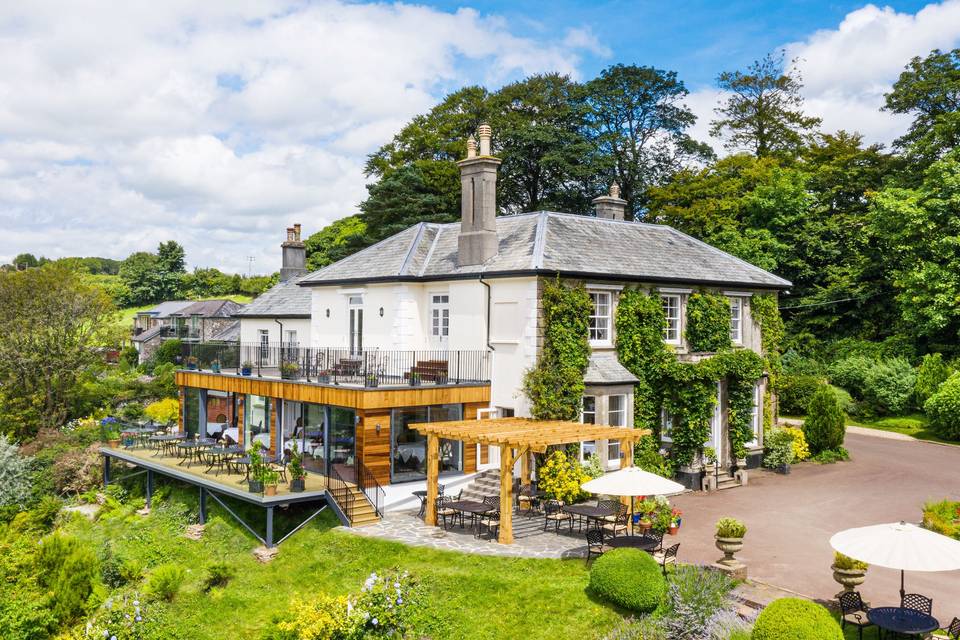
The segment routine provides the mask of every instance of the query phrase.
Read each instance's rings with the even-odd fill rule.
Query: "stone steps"
[[[461,500],[467,500],[482,501],[483,497],[488,496],[500,496],[500,488],[499,471],[496,469],[490,469],[480,473],[467,485],[463,489]],[[459,492],[453,492],[454,495]]]

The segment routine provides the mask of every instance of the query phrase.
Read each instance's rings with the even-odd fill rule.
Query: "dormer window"
[[[591,291],[589,293],[593,307],[589,320],[589,339],[591,344],[597,346],[607,346],[611,344],[611,292],[607,291]]]

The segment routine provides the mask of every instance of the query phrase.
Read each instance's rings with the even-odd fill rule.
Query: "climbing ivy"
[[[663,339],[663,334],[666,327],[666,320],[660,295],[644,293],[638,290],[626,290],[620,296],[615,317],[616,333],[616,346],[619,362],[640,379],[634,389],[634,423],[636,427],[651,429],[655,434],[660,432],[660,412],[663,391],[659,373],[673,357]]]
[[[543,280],[542,309],[544,330],[542,350],[535,366],[527,371],[524,378],[524,391],[531,403],[531,413],[535,419],[579,420],[584,387],[584,378],[590,355],[589,336],[589,318],[592,308],[592,301],[583,285],[568,286],[557,280]]]
[[[751,313],[760,328],[762,350],[765,361],[765,368],[769,375],[769,383],[764,391],[763,402],[763,426],[765,431],[773,426],[773,400],[770,388],[776,388],[777,382],[782,369],[781,354],[782,343],[785,336],[785,327],[778,306],[778,299],[776,294],[754,294],[751,299]]]
[[[687,303],[686,320],[687,318],[686,337],[692,352],[719,352],[731,347],[730,332],[730,321],[731,313],[729,299],[725,296],[700,292],[692,294]]]

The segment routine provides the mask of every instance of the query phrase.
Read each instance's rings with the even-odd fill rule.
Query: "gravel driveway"
[[[960,448],[918,441],[907,441],[848,433],[845,445],[851,453],[851,461],[827,466],[808,462],[794,467],[791,474],[786,476],[752,470],[748,486],[712,494],[694,493],[681,496],[672,501],[683,510],[683,525],[676,540],[681,542],[680,560],[686,562],[712,562],[723,555],[713,545],[713,525],[722,516],[732,516],[743,520],[748,528],[744,550],[739,556],[748,566],[749,576],[818,599],[829,599],[840,590],[831,575],[832,552],[828,541],[832,534],[845,528],[904,520],[918,523],[922,517],[922,504],[929,500],[960,499]],[[906,591],[922,593],[934,599],[934,614],[944,626],[960,613],[960,572],[922,574],[906,574]],[[874,606],[897,603],[900,572],[872,566],[860,591]]]

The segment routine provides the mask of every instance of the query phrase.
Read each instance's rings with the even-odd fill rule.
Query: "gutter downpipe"
[[[491,292],[491,288],[488,282],[483,279],[483,268],[481,268],[479,275],[479,281],[486,289],[487,294],[486,307],[486,345],[491,353],[491,359],[489,373],[492,382],[492,375],[495,356],[495,349],[490,341],[491,309],[491,300],[492,296]]]

